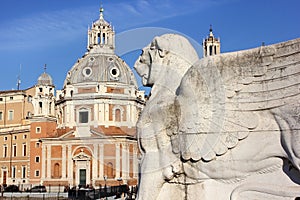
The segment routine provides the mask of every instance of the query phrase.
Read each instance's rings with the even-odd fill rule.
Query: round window
[[[114,67],[110,69],[110,73],[113,78],[115,78],[119,76],[120,74],[119,69],[115,67]]]
[[[92,62],[96,59],[94,57],[90,57],[89,60],[90,61]]]
[[[87,67],[83,69],[83,75],[87,77],[89,77],[92,73],[92,69],[89,67]]]
[[[108,59],[106,59],[110,62],[113,62],[114,61],[112,57],[108,57]]]
[[[91,73],[91,69],[85,69],[85,73],[88,75],[92,74]]]

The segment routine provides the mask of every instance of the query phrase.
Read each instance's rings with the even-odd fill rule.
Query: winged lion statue
[[[300,196],[300,67],[300,39],[293,40],[247,50],[220,54],[199,59],[194,48],[185,37],[175,34],[166,34],[156,38],[147,46],[135,64],[135,69],[142,79],[143,85],[152,87],[150,97],[141,115],[137,125],[138,142],[141,154],[140,165],[140,174],[138,199],[154,200],[159,199],[262,199],[294,199]]]

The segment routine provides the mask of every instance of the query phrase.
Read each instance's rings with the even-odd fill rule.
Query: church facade
[[[113,185],[124,184],[133,185],[137,183],[138,173],[138,151],[136,139],[136,123],[139,115],[145,103],[144,92],[139,90],[134,74],[125,62],[115,54],[115,33],[110,23],[104,20],[103,11],[101,7],[99,19],[92,24],[88,31],[88,40],[87,51],[72,67],[67,74],[62,90],[55,90],[51,76],[45,72],[39,77],[36,85],[26,90],[0,91],[0,151],[4,153],[0,157],[1,170],[0,179],[2,184],[22,184],[65,185],[75,186],[80,185]]]

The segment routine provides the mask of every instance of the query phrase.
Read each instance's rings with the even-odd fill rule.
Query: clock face
[[[92,72],[92,69],[89,67],[85,67],[82,72],[85,77],[87,77],[91,76]]]

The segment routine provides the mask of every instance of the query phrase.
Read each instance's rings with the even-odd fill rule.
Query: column
[[[113,31],[112,34],[112,46],[115,47],[115,37]]]
[[[99,161],[100,159],[99,172],[100,172],[99,175],[101,179],[103,178],[104,174],[104,166],[103,168],[104,164],[104,145],[102,144],[98,145],[100,146],[100,150]]]
[[[130,106],[131,108],[131,121],[134,125],[135,124],[137,120],[136,117],[137,116],[136,113],[136,107],[135,106],[131,104]]]
[[[100,32],[100,44],[103,44],[103,32]]]
[[[74,121],[76,121],[75,116],[75,110],[73,109],[75,109],[73,104],[71,104],[69,105],[70,109],[69,115],[70,119],[70,123],[71,127],[76,126],[76,122]]]
[[[66,119],[65,123],[68,124],[70,123],[71,114],[69,113],[71,113],[70,108],[69,102],[67,101],[65,108],[66,109],[65,118]]]
[[[120,176],[120,144],[118,143],[116,144],[115,145],[115,150],[116,156],[115,154],[116,164],[116,178],[119,178]]]
[[[105,120],[105,108],[104,103],[100,104],[99,104],[98,108],[99,108],[98,112],[99,114],[98,115],[99,123],[103,124],[103,123]],[[100,89],[101,91],[101,88]]]
[[[105,103],[104,106],[104,122],[108,122],[109,120],[109,105]]]
[[[128,161],[129,156],[128,153],[128,147],[126,143],[122,143],[122,173],[123,179],[127,179],[128,177],[129,168],[128,167],[129,162]]]
[[[127,158],[126,162],[127,166],[126,169],[127,167],[127,176],[129,179],[130,167],[130,150],[128,142],[126,145],[126,149],[127,157],[125,158]]]
[[[93,145],[94,149],[94,154],[92,162],[92,174],[93,184],[95,184],[95,179],[97,179],[98,175],[98,163],[97,165],[98,161],[98,144],[95,144]]]
[[[94,104],[94,122],[93,123],[95,128],[96,128],[98,123],[99,123],[99,104],[97,103],[98,104]]]
[[[48,113],[49,109],[49,102],[47,101],[45,101],[45,106],[43,108],[43,115],[49,115],[49,111]]]
[[[136,178],[138,173],[138,167],[137,152],[137,147],[134,143],[133,148],[133,159],[132,157],[133,161],[133,177]]]
[[[69,144],[68,147],[68,167],[67,165],[68,169],[68,177],[69,183],[72,183],[73,178],[73,174],[72,171],[73,173],[72,166],[73,168],[72,163],[72,148],[71,150],[72,145]]]
[[[49,178],[51,178],[51,146],[49,145],[47,145],[47,173],[46,177]]]
[[[130,123],[130,125],[131,128],[131,124],[130,121],[131,123],[131,105],[129,104],[127,105],[126,106],[126,120],[127,124]]]
[[[42,170],[41,174],[41,178],[44,179],[45,179],[46,171],[45,172],[46,168],[46,158],[47,160],[46,155],[46,146],[44,145],[42,145],[42,160],[41,158],[42,162],[42,167],[41,171]],[[32,171],[34,170],[32,169],[31,169]]]
[[[75,160],[75,185],[76,187],[79,183],[79,180],[78,182],[79,178],[78,167],[78,160]]]
[[[62,178],[66,178],[66,146],[64,143],[62,146]]]

